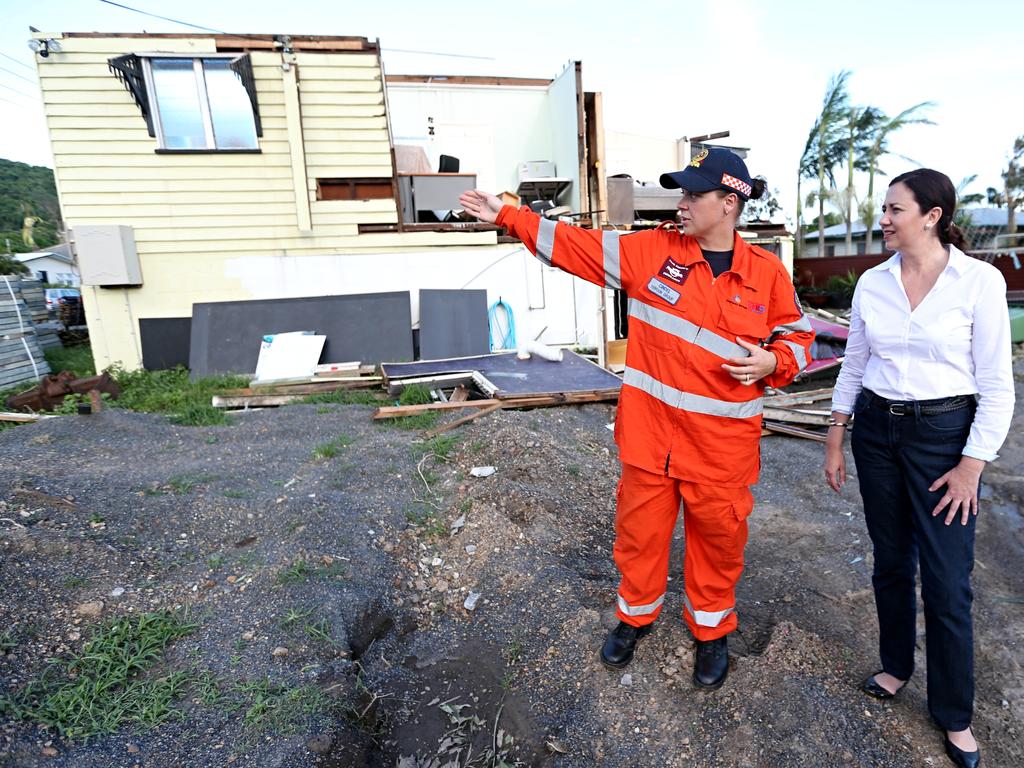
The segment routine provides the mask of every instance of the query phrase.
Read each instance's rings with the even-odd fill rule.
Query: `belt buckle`
[[[906,403],[890,403],[888,407],[890,415],[899,416],[906,415]]]

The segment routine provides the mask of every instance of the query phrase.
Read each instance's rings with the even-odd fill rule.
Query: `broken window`
[[[109,60],[110,67],[133,96],[147,122],[150,134],[158,139],[158,151],[259,151],[258,138],[262,133],[250,59],[247,54],[239,56],[191,57],[156,54],[130,54]]]

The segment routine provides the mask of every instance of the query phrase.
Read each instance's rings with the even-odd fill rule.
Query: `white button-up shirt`
[[[996,268],[949,245],[949,262],[928,294],[912,312],[901,279],[901,258],[898,252],[887,261],[863,273],[857,284],[852,304],[851,323],[845,357],[833,394],[833,410],[851,414],[859,391],[864,387],[884,398],[901,401],[927,400],[967,394],[978,394],[978,407],[963,454],[986,461],[994,460],[1008,432],[1013,413],[1014,401],[1010,330],[1004,278]]]

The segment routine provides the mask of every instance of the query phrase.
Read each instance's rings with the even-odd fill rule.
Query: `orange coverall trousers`
[[[703,641],[716,639],[736,630],[735,588],[744,567],[744,550],[748,535],[747,519],[753,507],[753,497],[748,487],[729,487],[702,485],[648,472],[624,463],[617,492],[616,537],[613,557],[621,574],[617,614],[620,620],[635,626],[650,624],[659,616],[666,593],[670,547],[681,503],[683,507],[685,538],[684,578],[684,619],[696,639]]]

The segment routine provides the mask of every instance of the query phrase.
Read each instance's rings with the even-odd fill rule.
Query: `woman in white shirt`
[[[867,679],[861,689],[876,698],[891,699],[906,683],[914,669],[916,615],[915,578],[919,560],[926,627],[928,707],[933,719],[946,734],[945,750],[955,765],[972,768],[980,763],[980,751],[970,728],[974,696],[971,577],[980,476],[986,463],[994,459],[1008,431],[1014,404],[1010,333],[1003,276],[991,265],[964,255],[962,234],[951,221],[957,200],[949,177],[928,168],[898,175],[889,186],[880,223],[887,248],[897,251],[888,261],[862,274],[855,291],[846,355],[835,389],[824,467],[827,483],[838,493],[846,479],[843,438],[855,413],[851,442],[869,532],[874,548],[873,584],[880,629],[881,671]]]

